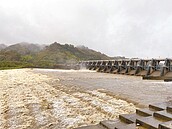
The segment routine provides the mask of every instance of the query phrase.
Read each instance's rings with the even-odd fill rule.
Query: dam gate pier
[[[91,70],[95,70],[98,72],[111,73],[116,74],[120,74],[138,76],[142,76],[143,78],[144,79],[157,80],[172,81],[172,59],[165,58],[167,59],[129,59],[111,60],[96,60],[84,61],[80,61],[77,65],[78,68],[79,66],[79,69],[84,68]]]

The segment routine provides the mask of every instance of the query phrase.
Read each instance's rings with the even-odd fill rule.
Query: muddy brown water
[[[99,73],[92,71],[84,70],[78,71],[70,70],[72,71],[54,70],[36,70],[35,68],[34,72],[40,72],[43,74],[50,75],[48,76],[58,77],[61,81],[62,84],[69,86],[76,86],[81,87],[85,89],[95,90],[96,89],[105,89],[109,92],[110,92],[120,98],[122,98],[128,101],[134,102],[136,104],[145,106],[151,103],[156,103],[168,101],[172,101],[172,82],[166,82],[155,80],[142,80],[142,78],[128,75],[121,75],[105,73]]]
[[[89,83],[87,79],[96,78],[96,73],[91,73],[87,71],[70,71],[33,69],[17,69],[15,70],[1,70],[0,73],[0,128],[3,129],[65,129],[69,129],[86,125],[99,123],[99,121],[110,119],[116,119],[119,114],[129,113],[133,113],[136,107],[131,103],[121,99],[119,99],[115,96],[110,94],[104,89],[100,87],[94,88],[93,89],[94,85],[93,85],[84,89],[84,85],[80,86],[79,85],[85,82],[81,82],[76,85],[73,83],[80,82],[76,80],[83,80]],[[104,75],[98,76],[103,79]],[[97,82],[99,80],[95,80],[95,84]]]

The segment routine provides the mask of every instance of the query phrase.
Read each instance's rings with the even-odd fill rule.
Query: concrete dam
[[[168,81],[172,81],[172,59],[165,58],[167,59],[128,59],[110,60],[94,60],[84,61],[80,61],[77,65],[80,69],[84,67],[85,68],[91,70],[95,70],[98,72],[111,73],[116,74],[120,74],[138,76],[142,76],[144,80],[145,79],[151,79]]]
[[[134,76],[142,76],[144,80],[145,79],[161,80],[168,81],[172,81],[172,59],[166,59],[131,59],[109,60],[98,60],[82,61],[78,63],[77,67],[81,69],[84,68],[91,70],[94,70],[98,72],[127,75]],[[117,119],[100,121],[100,123],[93,125],[85,126],[77,128],[78,129],[172,129],[172,100],[161,103],[153,103],[148,105],[147,107],[141,108],[136,109],[135,113],[129,114],[120,114],[118,118]],[[151,95],[148,96],[151,98]]]

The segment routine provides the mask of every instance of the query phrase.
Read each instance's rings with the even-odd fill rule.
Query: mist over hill
[[[40,45],[31,43],[24,42],[20,43],[19,43],[8,46],[2,45],[0,52],[0,67],[13,67],[13,64],[15,64],[14,67],[20,65],[26,67],[39,67],[52,68],[60,64],[74,64],[82,60],[105,60],[112,59],[112,57],[110,57],[100,52],[90,49],[87,47],[80,45],[82,46],[76,46],[69,44],[65,44],[63,45],[59,43],[55,42],[49,45]]]
[[[36,53],[42,50],[42,48],[43,50],[45,46],[43,46],[36,44],[24,42],[20,42],[22,43],[19,43],[12,45],[9,46],[4,48],[5,49],[0,49],[5,52],[10,51],[15,51],[20,54],[23,55]]]
[[[4,44],[0,44],[0,50],[5,49],[7,46]]]

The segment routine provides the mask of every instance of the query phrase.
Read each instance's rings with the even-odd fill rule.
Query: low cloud
[[[45,43],[51,43],[55,41],[65,43],[71,43],[75,45],[84,45],[102,52],[111,56],[115,56],[120,55],[128,57],[150,57],[148,58],[157,57],[171,57],[172,27],[172,0],[167,0],[163,1],[159,0],[71,0],[24,0],[0,0],[0,18],[1,16],[0,25],[0,43],[10,44],[24,41],[28,42],[44,44]]]

